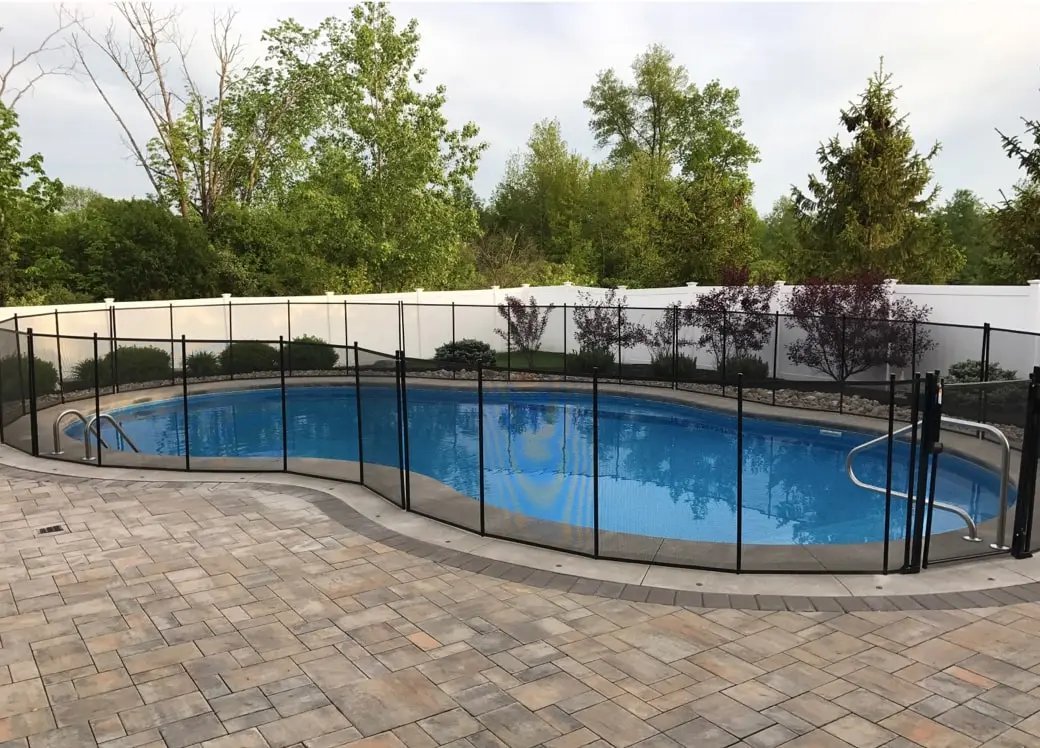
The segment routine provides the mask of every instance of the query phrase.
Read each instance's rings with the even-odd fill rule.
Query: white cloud
[[[596,158],[582,103],[598,71],[611,66],[626,74],[633,57],[652,43],[664,43],[700,84],[717,77],[726,85],[739,87],[746,132],[762,151],[762,162],[753,168],[756,205],[763,210],[816,167],[815,150],[819,141],[837,133],[837,111],[860,92],[882,54],[900,89],[900,101],[922,150],[938,139],[945,146],[936,163],[936,177],[947,193],[964,186],[992,201],[1018,177],[1015,166],[1002,155],[994,127],[1019,132],[1021,115],[1040,116],[1040,54],[1035,39],[1040,23],[1040,4],[936,2],[931,3],[695,4],[603,3],[561,4],[437,3],[395,4],[391,8],[400,21],[417,16],[422,37],[420,64],[428,69],[428,82],[448,86],[447,114],[455,125],[475,120],[489,144],[476,182],[479,193],[490,194],[510,153],[523,147],[534,122],[557,116],[571,145]],[[115,196],[146,193],[144,176],[128,161],[115,124],[96,95],[77,81],[50,78],[20,107],[26,148],[44,153],[49,172],[69,182],[92,186]],[[253,56],[262,55],[259,32],[287,15],[311,26],[330,13],[347,14],[347,6],[303,3],[241,5],[238,26]],[[0,59],[8,53],[12,41],[21,48],[47,32],[54,14],[47,4],[6,4]],[[180,15],[183,29],[197,34],[191,65],[204,70],[211,5],[193,3]],[[146,133],[146,121],[125,90],[118,104],[133,115],[134,128]],[[100,24],[110,10],[93,4],[86,8]]]

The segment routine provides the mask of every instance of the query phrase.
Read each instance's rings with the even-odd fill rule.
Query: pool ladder
[[[59,455],[63,454],[61,443],[61,425],[67,416],[73,416],[84,423],[83,441],[84,445],[84,461],[92,461],[93,459],[90,434],[94,433],[101,447],[110,448],[101,433],[101,422],[109,422],[119,435],[133,451],[139,454],[140,450],[118,422],[108,413],[101,413],[87,417],[79,411],[74,409],[70,409],[61,413],[53,423],[53,447],[52,455]]]
[[[1010,444],[1004,433],[995,427],[988,424],[941,415],[941,421],[955,426],[968,427],[988,432],[996,436],[1002,451],[1000,494],[1000,508],[997,532],[997,542],[989,546],[996,550],[1008,550],[1005,540],[1007,516],[1007,503],[1010,469]],[[894,496],[916,502],[905,493],[866,483],[856,476],[853,467],[853,460],[856,455],[874,445],[885,442],[889,439],[889,434],[884,434],[855,447],[850,451],[846,459],[846,470],[849,477],[856,486],[877,493]],[[958,515],[967,525],[968,535],[963,536],[965,540],[972,542],[982,542],[975,521],[966,511],[957,506],[935,500],[934,508]],[[919,421],[915,424],[909,424],[893,431],[891,437],[897,436],[921,425],[924,421]]]

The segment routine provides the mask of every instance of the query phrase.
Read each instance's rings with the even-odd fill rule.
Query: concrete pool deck
[[[957,608],[1040,599],[1040,559],[1016,561],[1004,556],[931,569],[920,575],[790,574],[733,574],[588,558],[482,536],[401,510],[362,487],[334,482],[340,475],[319,478],[273,472],[211,473],[200,472],[182,473],[154,469],[156,457],[105,452],[106,460],[118,455],[124,467],[96,468],[73,457],[65,461],[34,459],[9,447],[0,451],[3,464],[48,474],[121,481],[145,481],[165,484],[220,483],[293,487],[320,492],[326,511],[339,507],[346,518],[395,543],[406,543],[410,552],[442,559],[447,564],[509,578],[522,577],[532,584],[577,586],[588,593],[649,599],[711,600],[712,607],[799,609],[830,609]],[[795,420],[875,433],[888,426],[877,419],[775,408],[757,403],[745,403],[745,415]],[[637,389],[635,394],[688,403],[725,411],[736,403],[687,391]],[[160,400],[181,395],[181,386],[115,394],[102,399],[103,411],[135,402]],[[950,433],[946,449],[971,454],[974,459],[991,464],[999,455],[994,444]],[[190,385],[191,393],[215,392],[276,384],[262,379]],[[413,475],[413,506],[417,508],[437,495],[441,483]],[[41,410],[41,452],[50,449],[50,431],[45,422],[74,403]],[[344,384],[344,378],[292,380],[292,386]],[[512,383],[514,389],[557,389],[541,383]],[[603,394],[630,394],[633,388],[603,385]],[[460,382],[423,380],[422,385],[458,387]],[[230,460],[229,468],[255,466],[256,460]],[[192,459],[193,466],[204,468],[212,460]],[[14,424],[12,438],[19,439],[18,430],[26,419]],[[964,544],[956,533],[947,533],[950,542]],[[386,478],[389,488],[396,482],[397,470]],[[692,544],[727,547],[732,554],[732,544]],[[568,384],[566,390],[579,390],[582,385]],[[902,556],[902,542],[892,544]],[[992,534],[992,522],[981,527]],[[79,403],[92,410],[92,400]]]
[[[0,466],[0,653],[0,746],[15,748],[730,748],[1035,748],[1040,742],[1040,603],[1001,603],[999,592],[978,593],[976,608],[873,610],[877,597],[832,599],[862,603],[855,610],[773,610],[774,597],[761,596],[762,610],[718,607],[739,598],[722,593],[647,594],[639,586],[589,583],[503,563],[471,569],[446,542],[445,528],[409,515],[414,530],[430,527],[430,542],[412,540],[377,523],[403,514],[360,488],[313,480],[314,488],[299,488],[297,476],[201,476],[160,473],[158,482],[135,470],[97,470],[81,465],[83,479]],[[73,470],[70,464],[35,459],[35,469]],[[371,520],[356,511],[369,505],[379,516]],[[746,585],[755,578],[716,575]],[[2,459],[29,459],[3,448]]]

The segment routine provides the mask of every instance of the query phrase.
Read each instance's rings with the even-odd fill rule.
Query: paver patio
[[[600,748],[714,746],[1005,748],[1040,746],[1040,603],[957,610],[806,612],[695,608],[608,598],[515,582],[438,563],[369,538],[330,518],[306,491],[241,483],[137,482],[49,476],[0,467],[0,747],[57,748],[100,745],[106,748],[339,748],[501,747]],[[39,535],[37,529],[61,524],[61,532]]]

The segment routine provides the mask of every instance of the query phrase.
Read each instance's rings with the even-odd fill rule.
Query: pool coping
[[[34,479],[56,478],[61,482],[114,484],[128,486],[144,482],[196,484],[229,483],[304,499],[342,526],[384,546],[465,572],[489,576],[521,585],[631,602],[701,608],[776,611],[819,612],[835,614],[881,611],[938,611],[979,609],[1040,602],[1040,557],[1013,562],[1014,568],[1029,572],[1032,576],[1014,575],[1029,581],[985,587],[929,591],[949,584],[949,578],[937,585],[939,575],[954,570],[959,581],[976,575],[963,573],[970,564],[913,575],[876,576],[870,582],[891,579],[920,588],[921,592],[896,594],[857,594],[849,589],[845,595],[783,594],[784,579],[766,574],[773,590],[772,594],[703,590],[620,581],[508,561],[478,553],[482,549],[464,550],[446,547],[443,530],[453,529],[432,520],[425,520],[440,536],[440,540],[421,538],[417,527],[407,534],[378,521],[388,504],[361,486],[346,484],[318,489],[316,479],[280,473],[277,482],[253,475],[167,474],[152,470],[137,471],[129,478],[124,468],[99,468],[33,458],[5,445],[0,448],[0,463],[5,476]],[[725,579],[750,584],[764,575],[671,569],[698,579]],[[513,550],[530,550],[527,546],[491,539],[484,546],[513,546]],[[993,560],[974,563],[991,574],[998,563]],[[587,564],[615,567],[614,562],[586,560]],[[573,554],[554,552],[561,559],[576,558]],[[794,576],[797,581],[812,579],[812,575]],[[407,514],[400,510],[390,513],[403,517]],[[472,533],[456,532],[478,539]],[[406,515],[422,521],[422,516]]]

